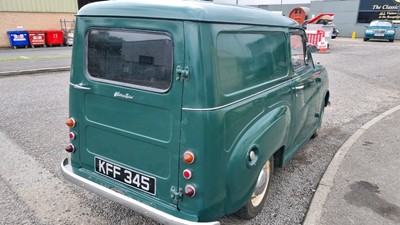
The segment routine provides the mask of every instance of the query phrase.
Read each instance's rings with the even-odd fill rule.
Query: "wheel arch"
[[[253,191],[260,171],[267,160],[272,156],[281,154],[281,149],[285,144],[288,136],[291,116],[288,106],[281,106],[272,110],[268,113],[264,115],[258,120],[245,132],[232,150],[227,166],[226,179],[226,183],[227,195],[225,207],[225,213],[228,214],[235,212],[241,208],[249,199]],[[249,156],[251,151],[255,151],[258,160],[251,162]]]

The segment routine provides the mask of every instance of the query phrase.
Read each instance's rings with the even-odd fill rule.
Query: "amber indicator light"
[[[186,151],[183,155],[183,161],[188,164],[192,164],[194,162],[195,158],[194,154],[190,151]]]
[[[70,118],[66,121],[66,125],[69,127],[74,127],[76,123],[74,118]]]

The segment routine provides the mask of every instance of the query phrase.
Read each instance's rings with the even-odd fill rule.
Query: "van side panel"
[[[181,127],[181,151],[192,151],[196,157],[194,163],[189,165],[180,161],[179,186],[183,188],[188,184],[194,184],[196,188],[196,196],[193,198],[189,198],[183,195],[182,200],[178,204],[179,209],[190,214],[198,215],[200,221],[210,221],[218,219],[224,215],[224,204],[226,196],[225,183],[224,177],[226,168],[225,165],[226,157],[224,152],[223,139],[221,132],[223,128],[223,115],[219,111],[199,110],[193,110],[185,108],[195,106],[199,109],[208,106],[214,105],[215,100],[213,74],[213,59],[208,55],[214,51],[212,34],[210,29],[210,25],[196,22],[184,21],[185,35],[192,37],[185,40],[185,60],[190,69],[189,80],[184,82],[183,105]],[[180,174],[185,169],[190,169],[194,176],[189,180],[184,179]]]
[[[193,177],[190,181],[180,178],[179,184],[182,188],[187,184],[194,183],[197,189],[196,198],[183,197],[182,201],[178,203],[180,209],[192,214],[198,214],[200,220],[206,221],[218,218],[223,215],[235,212],[247,201],[253,190],[258,174],[266,160],[273,155],[275,151],[287,144],[291,118],[290,104],[293,100],[289,70],[289,62],[287,52],[287,28],[224,24],[216,24],[185,22],[185,33],[193,38],[185,42],[187,52],[185,56],[190,68],[190,80],[184,83],[182,121],[182,150],[189,150],[199,156],[192,165],[180,164],[180,170],[188,168],[193,172]],[[256,163],[249,165],[248,154],[251,147],[256,147],[258,152],[258,159]],[[248,55],[232,60],[241,52],[229,50],[236,48],[244,49]],[[273,68],[276,62],[270,60],[281,60],[279,69]],[[227,39],[236,39],[241,42],[229,41],[233,46],[226,45]],[[246,80],[238,81],[228,79],[240,79],[240,75]],[[278,71],[275,77],[270,73]],[[266,80],[257,80],[265,76]],[[247,47],[243,42],[248,42]],[[274,53],[274,48],[279,48]],[[218,37],[224,38],[218,41]],[[240,74],[234,74],[237,70]]]

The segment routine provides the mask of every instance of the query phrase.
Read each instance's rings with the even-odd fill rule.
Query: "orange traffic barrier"
[[[325,37],[321,38],[323,39],[318,43],[319,51],[319,53],[329,53],[328,48],[328,44],[325,39]]]

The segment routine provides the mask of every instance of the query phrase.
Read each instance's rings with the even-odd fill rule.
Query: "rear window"
[[[87,41],[88,41],[87,60],[87,68],[90,79],[102,82],[106,82],[119,85],[126,86],[158,92],[165,92],[169,89],[172,80],[173,60],[173,44],[170,36],[164,33],[129,30],[99,29],[93,29],[88,32]]]

